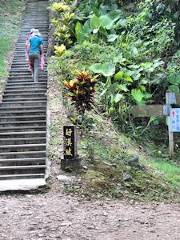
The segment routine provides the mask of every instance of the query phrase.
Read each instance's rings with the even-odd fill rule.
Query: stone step
[[[44,164],[40,165],[32,165],[18,166],[0,166],[0,173],[1,175],[2,171],[13,170],[23,170],[27,169],[25,170],[30,169],[42,169],[46,168],[46,165],[42,165]]]
[[[28,111],[33,110],[42,110],[46,111],[46,106],[39,106],[33,105],[35,106],[16,106],[6,107],[0,106],[0,112],[15,111],[21,111],[30,110]]]
[[[23,139],[28,138],[35,138],[42,137],[46,137],[46,131],[35,131],[37,132],[33,131],[34,132],[27,131],[29,132],[14,132],[0,133],[0,139],[5,138],[9,139],[12,138],[10,139],[15,138],[25,138]]]
[[[0,116],[0,122],[5,122],[20,121],[24,121],[39,120],[46,120],[46,115],[26,115],[24,116]]]
[[[0,127],[7,127],[18,126],[22,126],[20,127],[25,126],[46,126],[46,121],[42,120],[40,122],[40,120],[38,121],[23,121],[7,122],[0,122]]]
[[[46,84],[39,82],[35,82],[31,83],[27,84],[29,85],[20,86],[22,85],[16,86],[17,85],[12,86],[10,85],[6,85],[5,89],[8,90],[12,89],[11,90],[15,89],[14,90],[16,89],[18,90],[25,89],[30,89],[32,90],[38,88],[47,89]]]
[[[18,98],[6,98],[8,99],[4,98],[3,97],[3,102],[14,102],[18,101],[16,102],[21,101],[38,101],[47,100],[47,98],[45,97],[28,97],[30,98],[22,97],[23,98],[20,97]]]
[[[46,93],[46,90],[44,89],[38,88],[40,89],[37,88],[32,90],[25,89],[27,90],[6,90],[5,89],[4,94],[23,94],[38,93]]]
[[[22,87],[24,86],[9,86],[5,88],[5,91],[11,91],[12,90],[17,91],[18,94],[18,91],[28,90],[32,92],[34,92],[36,89],[38,92],[39,89],[44,90],[45,93],[47,90],[46,86],[41,87],[39,88],[40,87],[36,88],[38,87],[33,87],[33,85],[30,87],[26,86]]]
[[[28,63],[27,62],[13,61],[12,60],[11,68],[16,68],[14,67],[21,68],[28,68]],[[47,66],[47,62],[45,58],[45,66]]]
[[[7,84],[14,84],[12,83],[16,84],[16,83],[20,85],[20,84],[24,84],[23,83],[27,85],[28,84],[32,84],[34,87],[34,84],[38,84],[36,82],[34,82],[32,76],[25,76],[27,77],[18,76],[20,77],[16,76],[14,77],[8,77]],[[40,86],[42,83],[42,86],[47,85],[47,77],[41,76],[38,77],[38,83]]]
[[[0,154],[5,153],[3,152],[7,153],[12,152],[18,152],[16,151],[20,152],[35,151],[41,151],[46,150],[46,144],[26,144],[22,145],[0,145]]]
[[[16,165],[20,166],[23,165],[21,166],[30,165],[36,165],[40,164],[42,165],[46,162],[46,158],[22,158],[18,159],[0,159],[0,166],[7,166],[5,165],[9,166],[10,163],[12,166]]]
[[[29,83],[34,84],[34,82],[32,78],[30,79],[25,78],[27,79],[11,79],[13,78],[7,80],[8,85],[9,84],[13,84],[12,83],[16,85],[20,84],[21,83],[23,84],[26,83],[24,84]],[[47,84],[47,80],[45,80],[40,78],[38,79],[39,83]]]
[[[15,98],[13,99],[18,98],[23,98],[28,97],[26,98],[36,97],[34,98],[44,97],[45,95],[45,93],[32,93],[34,92],[28,94],[28,93],[21,94],[23,93],[19,94],[15,93],[17,94],[13,93],[15,94],[11,94],[7,93],[9,94],[5,93],[3,96],[3,99]]]
[[[0,117],[4,116],[4,114],[7,115],[17,115],[17,116],[21,115],[25,116],[26,115],[37,115],[35,114],[43,115],[41,114],[45,115],[46,114],[46,110],[40,110],[34,109],[36,110],[27,110],[15,111],[17,110],[13,111],[0,111]]]
[[[46,137],[39,137],[29,138],[25,137],[27,138],[0,138],[0,144],[3,145],[12,145],[17,144],[15,145],[24,144],[35,144],[46,143]]]
[[[0,106],[12,107],[17,106],[17,107],[20,106],[46,106],[47,102],[48,101],[43,100],[45,101],[34,101],[36,102],[32,101],[25,101],[27,102],[21,101],[17,102],[17,100],[14,104],[14,102],[4,102],[0,103]]]
[[[36,173],[36,174],[38,173],[45,174],[45,169],[46,168],[42,167],[31,168],[27,166],[26,168],[22,169],[21,170],[20,166],[18,170],[18,165],[17,168],[15,167],[11,169],[10,168],[8,169],[0,169],[0,174],[1,176],[5,175],[5,176],[9,174],[9,175],[16,174],[22,174],[20,173],[27,174],[32,174]]]
[[[0,181],[7,180],[7,179],[10,180],[17,179],[21,179],[23,180],[26,179],[24,180],[29,179],[40,179],[45,177],[45,174],[39,173],[35,174],[33,173],[29,174],[25,174],[21,173],[23,174],[14,174],[0,175]],[[1,186],[1,181],[0,184]],[[7,183],[6,184],[7,186]]]
[[[35,157],[39,158],[46,157],[46,151],[30,151],[24,152],[26,151],[22,151],[20,152],[0,152],[0,159],[5,159],[20,158],[37,158]]]
[[[9,71],[9,76],[14,76],[12,77],[17,76],[26,76],[24,77],[29,76],[31,76],[31,73],[27,68],[25,69],[24,70],[20,72],[20,71],[18,68],[17,71],[13,69],[14,70]],[[39,71],[39,75],[41,76],[45,76],[46,78],[47,74],[47,71],[43,72],[44,71]]]
[[[12,69],[8,72],[13,73],[24,73],[22,74],[26,73],[30,74],[30,71],[26,68],[13,68],[15,69],[10,68]],[[40,70],[39,73],[46,74],[47,74],[47,70],[43,71]]]
[[[8,132],[13,132],[11,131],[15,132],[19,132],[30,131],[46,131],[46,126],[20,126],[14,127],[16,126],[8,127],[10,126],[6,127],[1,127],[0,125],[0,131],[1,133]]]
[[[34,89],[35,88],[41,88],[39,87],[43,88],[42,87],[46,88],[47,82],[46,78],[39,77],[40,81],[38,82],[34,82],[32,79],[32,77],[18,77],[20,78],[16,77],[18,78],[8,78],[9,82],[5,85],[8,87],[21,87],[23,85],[26,87],[30,87]],[[15,83],[13,83],[13,79],[15,82]],[[15,84],[16,82],[18,83],[16,84]],[[18,80],[19,78],[19,82]],[[25,79],[25,83],[24,81]]]

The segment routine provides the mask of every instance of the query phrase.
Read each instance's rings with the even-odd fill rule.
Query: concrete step
[[[35,151],[41,151],[46,150],[46,144],[25,144],[23,145],[0,145],[0,153],[7,152],[5,153],[10,152],[18,152],[16,151],[20,152]]]
[[[46,151],[30,151],[24,152],[26,151],[17,152],[18,151],[14,152],[0,152],[0,159],[7,159],[18,158],[16,159],[21,158],[42,158],[46,157]]]
[[[39,106],[33,105],[35,106],[16,106],[6,107],[0,106],[0,112],[15,111],[13,110],[18,111],[30,110],[28,111],[33,110],[42,110],[46,111],[46,106]]]
[[[32,80],[32,75],[30,72],[26,74],[20,74],[22,73],[16,74],[17,73],[13,74],[9,74],[8,79],[17,81],[18,80]],[[41,73],[40,71],[39,75],[39,79],[42,80],[46,80],[47,82],[47,74]]]
[[[45,128],[46,124],[46,121],[44,120],[39,120],[35,121],[20,121],[4,122],[0,122],[0,127],[19,127],[17,126],[21,127],[25,126],[23,127],[30,126],[42,126],[40,127],[44,126]]]
[[[29,138],[25,137],[27,138],[0,138],[0,145],[12,145],[17,144],[15,145],[24,144],[39,144],[46,143],[46,137],[39,137]]]
[[[0,131],[1,133],[8,132],[17,132],[32,131],[46,131],[46,126],[16,126],[18,127],[14,126],[10,127],[11,126],[5,127],[0,126]]]
[[[5,93],[3,96],[3,99],[15,98],[13,99],[18,98],[24,98],[25,97],[29,98],[33,97],[31,98],[36,97],[34,98],[44,97],[45,96],[45,92],[43,93],[37,93],[39,92],[33,93],[34,92],[28,94],[28,93],[21,94],[23,93],[19,94],[15,93],[11,94],[7,93],[9,94]]]
[[[46,158],[21,158],[19,159],[0,159],[0,166],[2,167],[6,167],[10,166],[11,167],[15,167],[20,166],[18,167],[28,166],[26,167],[42,165],[44,166],[46,162]]]
[[[28,78],[24,79],[13,79],[15,80],[11,79],[8,79],[7,82],[8,84],[12,84],[12,83],[16,85],[20,84],[21,83],[22,84],[26,83],[24,84],[29,83],[34,84],[34,82],[32,78],[30,79],[26,79]],[[42,83],[47,85],[47,80],[41,79],[40,78],[38,79],[39,83]]]
[[[21,59],[16,60],[14,59],[11,64],[11,69],[13,69],[13,70],[17,68],[17,69],[24,68],[28,69],[28,61],[27,63],[26,59],[20,60]],[[45,68],[47,65],[47,60],[45,57]]]
[[[43,93],[46,94],[46,89],[38,88],[31,90],[28,89],[24,90],[6,90],[5,89],[4,94],[21,94],[19,95],[24,94],[39,93]]]
[[[12,69],[8,72],[13,73],[25,73],[30,74],[30,71],[27,69],[23,67],[19,68],[12,68],[14,69],[10,68]],[[44,70],[45,71],[41,71],[41,70],[38,72],[46,74],[48,72]]]
[[[29,132],[12,132],[0,133],[0,139],[6,138],[8,139],[12,138],[10,139],[17,138],[33,138],[46,137],[46,131],[31,131],[33,132],[27,131]]]
[[[40,101],[47,100],[47,98],[45,97],[28,97],[30,98],[22,97],[23,98],[20,97],[18,98],[3,98],[3,102],[14,102],[14,104],[17,100],[17,102],[20,101]]]
[[[36,114],[42,115],[46,115],[46,110],[23,110],[19,111],[15,110],[16,111],[0,111],[0,117],[10,115],[10,116],[13,115],[13,116],[16,115],[16,116],[23,115],[23,116],[28,115],[38,115]]]
[[[20,189],[26,190],[26,187],[28,191],[29,190],[29,186],[30,184],[24,186],[23,182],[26,181],[28,180],[26,179],[37,179],[36,181],[36,183],[38,179],[41,179],[45,177],[45,174],[39,174],[41,173],[33,174],[25,174],[21,173],[23,174],[14,174],[0,175],[0,191],[15,190],[22,190]],[[17,179],[20,179],[24,181],[22,181],[17,184],[17,187],[13,182],[13,180],[17,182]],[[4,182],[3,180],[12,180],[7,182],[7,181]],[[11,186],[7,186],[10,184],[11,182]],[[3,184],[3,189],[2,187]],[[31,186],[30,189],[32,188]]]
[[[32,165],[18,166],[0,166],[0,174],[2,171],[13,170],[23,170],[27,169],[25,170],[29,169],[31,170],[32,169],[45,169],[46,167],[46,165],[42,165],[44,164],[40,165]]]
[[[31,77],[32,77],[32,76],[31,72],[27,71],[29,70],[27,69],[26,68],[24,72],[19,72],[21,71],[14,72],[14,70],[9,72],[9,77],[13,77],[13,78],[17,76],[18,77],[29,77],[27,76]],[[41,72],[40,70],[39,75],[39,76],[47,78],[47,72]]]
[[[11,77],[8,78],[9,82],[11,83],[7,83],[6,86],[10,88],[11,87],[21,87],[22,84],[21,81],[28,80],[30,80],[25,83],[24,82],[25,87],[31,88],[35,89],[33,88],[47,88],[47,77],[43,76],[40,75],[39,78],[40,81],[39,82],[35,82],[32,80],[32,76],[24,76],[26,77],[20,76],[14,76],[13,78]],[[16,86],[13,86],[13,82],[12,83],[10,82],[11,80],[13,81],[17,81],[19,78],[19,82],[17,86],[14,84]]]
[[[37,88],[37,89],[41,88],[42,89],[47,89],[47,88],[46,84],[44,84],[40,82],[36,83],[37,82],[32,82],[34,83],[31,83],[27,85],[22,86],[20,85],[16,86],[18,85],[11,86],[13,85],[6,85],[5,89],[8,90],[17,90],[15,89],[20,90],[24,90],[22,89],[26,90],[29,89],[27,90],[32,90]]]
[[[25,101],[27,102],[22,101],[16,102],[18,101],[14,102],[4,102],[0,103],[0,106],[7,107],[11,107],[18,106],[16,107],[21,106],[36,106],[34,105],[39,106],[46,106],[47,102],[48,101],[43,100],[45,101],[34,101],[36,102],[32,101]]]
[[[32,174],[36,173],[37,174],[42,173],[40,174],[45,174],[45,170],[44,166],[42,165],[43,167],[41,167],[41,164],[39,168],[38,166],[35,168],[36,167],[32,168],[31,168],[28,166],[25,168],[24,169],[17,166],[17,169],[15,166],[13,170],[13,167],[8,169],[7,167],[7,169],[5,168],[0,169],[0,174],[1,176],[6,175],[19,174],[23,173],[21,174]]]
[[[39,120],[46,120],[46,115],[26,115],[24,116],[0,116],[0,122],[5,122],[20,121],[24,121]]]

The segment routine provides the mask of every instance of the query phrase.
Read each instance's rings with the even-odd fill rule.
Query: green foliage
[[[92,107],[95,89],[96,79],[96,77],[94,77],[90,74],[88,72],[82,71],[83,72],[78,72],[75,79],[68,82],[69,81],[65,81],[64,83],[65,89],[66,87],[67,93],[64,95],[70,98],[72,102],[75,106],[77,110],[80,114],[84,114],[85,112],[85,110],[90,110]]]
[[[54,13],[54,17],[51,21],[54,26],[55,26],[55,30],[54,35],[56,42],[57,45],[63,44],[68,47],[73,43],[73,39],[74,33],[73,34],[74,26],[74,21],[75,15],[73,12],[73,8],[66,4],[60,3],[56,3],[56,2],[52,4],[50,8]]]
[[[128,117],[129,107],[134,104],[162,103],[166,90],[171,90],[179,92],[179,81],[177,76],[173,77],[180,69],[178,54],[174,54],[173,58],[168,60],[164,57],[174,43],[176,22],[167,9],[165,3],[160,3],[155,0],[152,1],[148,0],[140,2],[136,5],[135,14],[126,14],[122,8],[118,9],[116,4],[107,3],[107,1],[89,1],[83,0],[75,11],[75,16],[72,23],[69,26],[77,41],[68,52],[64,53],[58,60],[59,67],[58,71],[64,79],[71,80],[75,69],[84,70],[89,70],[100,75],[97,85],[98,103],[104,105],[104,109],[116,122],[119,118],[119,122],[123,126]]]
[[[101,74],[106,77],[112,76],[115,72],[115,65],[114,65],[110,63],[106,63],[100,64],[101,63],[97,63],[92,65],[91,64],[90,68],[89,68],[92,72]]]
[[[3,78],[7,76],[7,69],[8,55],[11,50],[12,50],[13,46],[13,44],[16,40],[18,34],[19,28],[20,20],[24,5],[24,2],[19,0],[15,1],[8,0],[6,1],[0,2],[0,78]]]

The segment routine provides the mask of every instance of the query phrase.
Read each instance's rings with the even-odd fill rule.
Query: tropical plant
[[[67,91],[65,95],[66,96],[71,99],[71,100],[73,104],[76,108],[79,113],[84,114],[85,110],[90,110],[92,107],[95,90],[95,88],[96,80],[97,76],[93,77],[89,72],[81,71],[83,72],[78,72],[75,79],[74,80],[66,81],[65,80],[64,85]]]
[[[73,34],[74,25],[73,20],[74,22],[75,15],[73,11],[73,8],[66,4],[60,3],[56,3],[56,2],[52,4],[50,8],[54,13],[55,16],[53,17],[51,21],[55,28],[54,37],[55,37],[56,45],[64,44],[66,47],[70,47],[73,42],[74,32]]]

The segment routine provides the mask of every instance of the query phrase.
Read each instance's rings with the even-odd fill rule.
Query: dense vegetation
[[[169,161],[167,155],[162,146],[156,149],[154,146],[145,148],[143,141],[156,137],[159,130],[162,135],[162,120],[157,118],[145,119],[137,124],[130,114],[131,106],[135,104],[151,104],[164,103],[165,91],[170,90],[179,93],[180,75],[180,63],[179,58],[180,54],[179,17],[179,2],[173,1],[146,0],[142,1],[86,1],[52,1],[51,8],[53,13],[52,22],[54,29],[54,51],[55,57],[51,58],[53,71],[58,75],[60,84],[64,90],[65,103],[70,109],[70,120],[83,130],[81,134],[86,136],[81,141],[81,149],[90,163],[93,177],[87,172],[86,177],[92,180],[97,174],[100,181],[100,186],[112,190],[112,195],[117,191],[113,188],[119,184],[115,179],[113,186],[106,185],[109,178],[118,174],[122,184],[123,174],[133,176],[134,181],[129,184],[130,192],[136,191],[136,186],[142,187],[141,194],[146,187],[150,194],[156,197],[155,188],[161,189],[159,193],[168,190],[165,186],[161,188],[155,176],[159,171],[165,174],[166,181],[170,182],[174,188],[179,187],[178,167]],[[128,141],[119,134],[117,138],[117,131],[111,139],[112,126],[108,128],[109,120],[117,127],[138,140],[143,149],[147,151],[145,155],[137,150],[131,143],[119,145],[119,141]],[[146,167],[152,166],[156,171],[154,176],[150,173],[137,170],[135,172],[126,164],[129,159],[133,159],[133,150],[137,155],[142,155],[141,160]],[[118,169],[109,171],[111,176],[105,174],[106,163],[117,164],[118,157]],[[156,134],[153,135],[153,128],[149,128],[153,122]],[[142,126],[145,120],[147,127]],[[103,131],[102,122],[106,127]],[[74,111],[69,103],[75,107]]]

